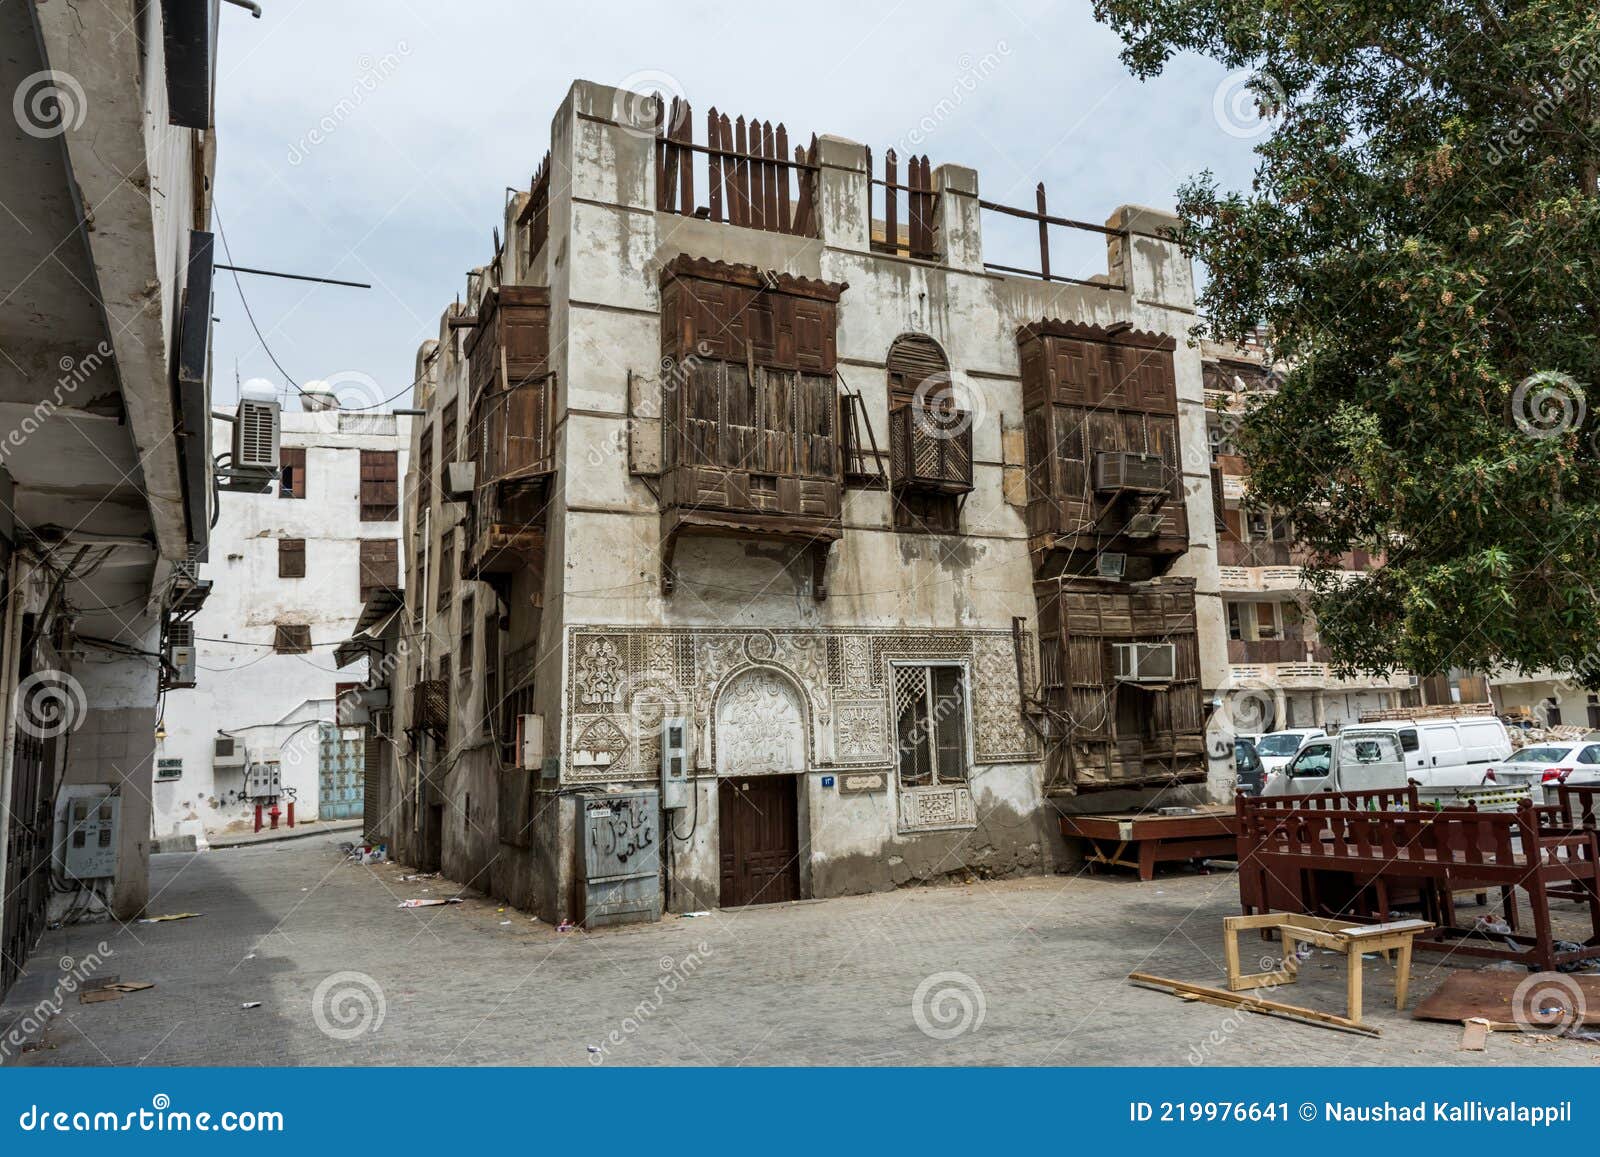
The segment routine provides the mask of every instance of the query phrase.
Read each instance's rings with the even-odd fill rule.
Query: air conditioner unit
[[[476,463],[470,462],[450,462],[445,466],[444,487],[445,497],[451,501],[465,501],[471,498],[475,487]]]
[[[186,621],[169,624],[166,657],[169,668],[165,675],[165,687],[170,688],[191,688],[196,685],[197,669],[197,658],[192,623]]]
[[[1121,580],[1125,574],[1127,557],[1124,553],[1105,552],[1096,556],[1096,573],[1099,578]]]
[[[519,766],[526,770],[537,770],[542,767],[544,752],[543,717],[537,714],[524,714],[517,717],[516,749],[519,757]]]
[[[245,767],[248,759],[244,742],[232,736],[218,735],[214,740],[214,748],[212,764],[214,770],[238,769]]]
[[[1114,451],[1097,452],[1094,463],[1094,489],[1100,492],[1129,491],[1139,493],[1166,493],[1169,487],[1169,479],[1166,464],[1160,455]]]
[[[245,398],[240,400],[233,430],[232,465],[233,469],[260,470],[277,470],[279,463],[280,416],[278,403],[274,400]]]
[[[1114,644],[1116,670],[1115,679],[1119,682],[1146,683],[1170,683],[1175,677],[1175,646],[1171,643],[1132,643],[1128,644]]]

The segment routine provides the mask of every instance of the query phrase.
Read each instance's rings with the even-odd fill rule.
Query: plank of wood
[[[1452,972],[1440,987],[1417,1005],[1412,1014],[1414,1018],[1458,1023],[1481,1017],[1498,1026],[1522,1027],[1514,1001],[1516,990],[1529,978],[1527,973],[1496,970],[1458,970]],[[1552,981],[1549,987],[1553,995],[1558,987],[1582,997],[1569,1002],[1578,1006],[1569,1011],[1587,1025],[1600,1024],[1600,974],[1561,974],[1560,981]],[[1536,1028],[1545,1023],[1553,1025],[1568,1018],[1564,1016],[1539,1017],[1536,1010],[1523,1009],[1522,1013],[1527,1027]],[[1552,995],[1551,1004],[1566,1004]]]
[[[1381,1036],[1380,1030],[1337,1015],[1196,984],[1164,978],[1141,972],[1135,972],[1128,975],[1129,982],[1167,990],[1176,995],[1192,994],[1206,1000],[1241,1008],[1249,1011],[1295,1019],[1305,1023],[1373,1036]]]
[[[1345,938],[1355,940],[1395,933],[1427,931],[1435,926],[1432,922],[1414,918],[1370,925],[1357,925],[1344,927],[1338,930]]]
[[[1482,1051],[1486,1049],[1488,1035],[1490,1031],[1490,1022],[1483,1018],[1471,1018],[1464,1022],[1463,1032],[1458,1051]]]
[[[122,999],[122,993],[112,989],[97,989],[80,992],[79,999],[80,1004],[87,1004],[118,1000]]]

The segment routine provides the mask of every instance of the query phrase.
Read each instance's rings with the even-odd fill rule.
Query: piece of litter
[[[592,1054],[597,1054],[603,1052],[600,1047],[593,1045],[586,1046],[588,1052]]]
[[[155,987],[154,982],[131,982],[118,982],[106,983],[103,988],[124,993],[141,991]]]
[[[696,911],[685,912],[680,914],[681,918],[688,918],[705,917],[710,915],[709,910],[700,910]]]
[[[204,914],[196,912],[183,912],[150,917],[139,918],[138,923],[149,924],[182,920],[197,917]]]
[[[499,922],[501,926],[505,926],[509,925],[513,922],[509,920],[504,920]]]
[[[252,1009],[261,1007],[261,1001],[248,1001],[241,1004],[241,1009]]]
[[[459,896],[449,898],[409,899],[401,902],[396,906],[401,909],[420,908],[458,904],[464,902]]]
[[[569,932],[574,930],[575,926],[571,921],[563,919],[558,925],[556,929],[557,932]]]

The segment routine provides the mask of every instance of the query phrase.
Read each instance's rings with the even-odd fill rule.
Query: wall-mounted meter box
[[[281,792],[281,767],[278,761],[264,761],[249,764],[245,778],[244,793],[246,799],[265,799],[279,796]]]
[[[691,721],[685,717],[664,717],[661,724],[661,807],[666,810],[678,810],[689,806],[689,780]]]
[[[542,714],[526,714],[517,716],[516,748],[520,767],[527,770],[536,770],[542,767],[544,759],[544,731]]]
[[[117,851],[120,810],[120,798],[101,789],[94,794],[76,794],[66,799],[64,811],[65,827],[62,861],[63,874],[69,879],[83,881],[112,878],[117,874]]]

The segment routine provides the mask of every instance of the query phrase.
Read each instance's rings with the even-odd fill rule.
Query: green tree
[[[1208,171],[1180,189],[1181,240],[1210,273],[1202,299],[1205,336],[1236,341],[1260,325],[1283,371],[1278,390],[1245,418],[1241,443],[1252,459],[1253,498],[1290,514],[1305,547],[1325,561],[1309,572],[1322,631],[1342,672],[1504,667],[1574,669],[1588,686],[1600,685],[1600,389],[1600,203],[1600,13],[1588,0],[1096,0],[1096,14],[1124,39],[1123,60],[1141,79],[1157,74],[1175,53],[1197,53],[1253,75],[1251,87],[1270,118],[1249,190],[1225,191]],[[1355,547],[1386,551],[1386,563],[1357,582],[1341,586],[1334,557]]]

